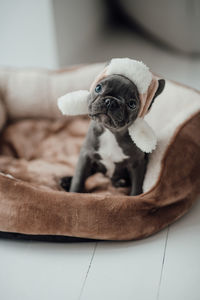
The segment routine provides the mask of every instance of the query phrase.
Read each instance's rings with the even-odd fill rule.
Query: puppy
[[[110,178],[113,185],[117,187],[121,186],[130,185],[131,189],[130,195],[136,195],[142,193],[142,187],[148,156],[146,152],[151,152],[151,150],[145,152],[137,141],[137,130],[135,134],[135,129],[134,125],[141,115],[144,110],[146,103],[142,104],[140,91],[134,82],[125,76],[128,72],[120,72],[123,74],[111,74],[100,76],[92,86],[90,93],[87,94],[87,114],[92,118],[86,138],[80,152],[78,163],[76,167],[75,173],[71,181],[68,176],[61,179],[61,185],[64,189],[68,189],[69,182],[70,184],[69,192],[84,192],[84,183],[89,176],[97,172],[101,172]],[[164,89],[165,81],[161,79],[157,81],[156,90],[155,89],[150,102],[146,108],[146,112],[149,110],[154,100]],[[142,132],[146,130],[146,125],[139,129]],[[61,102],[63,103],[63,99],[61,99],[59,109],[63,109]],[[150,133],[150,138],[155,138]]]

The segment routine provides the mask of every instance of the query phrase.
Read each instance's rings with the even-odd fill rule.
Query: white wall
[[[54,23],[52,11],[52,4],[51,0],[0,0],[0,65],[26,67],[25,66],[54,68],[58,66],[57,53],[54,30]]]
[[[98,38],[104,21],[103,10],[103,6],[101,0],[0,0],[0,65],[6,66],[27,67],[37,67],[58,68],[67,65],[94,61],[95,54],[99,38]]]
[[[105,29],[103,25],[105,20],[104,6],[102,0],[53,0],[53,10],[55,23],[56,33],[56,38],[58,50],[59,64],[61,66],[72,64],[83,63],[88,62],[92,62],[97,59],[98,61],[98,53],[95,52],[101,51],[102,46],[99,42],[101,38],[101,33],[105,34]]]

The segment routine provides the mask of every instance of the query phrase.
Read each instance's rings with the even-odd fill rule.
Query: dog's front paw
[[[119,187],[126,187],[130,186],[130,181],[128,179],[124,179],[123,178],[116,180],[113,184],[114,186],[118,188]]]
[[[62,177],[60,180],[60,185],[65,191],[69,191],[70,189],[72,178],[72,176],[64,176],[66,177]]]

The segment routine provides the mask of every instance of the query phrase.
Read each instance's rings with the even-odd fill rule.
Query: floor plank
[[[166,238],[167,236],[167,230],[165,230],[150,238],[141,241],[131,242],[118,242],[98,243],[91,268],[89,273],[82,293],[80,299],[83,300],[112,300],[121,300],[122,299],[131,300],[135,299],[140,300],[149,299],[147,300],[156,299],[158,290],[161,271]]]
[[[0,240],[0,300],[33,300],[37,299],[48,300],[53,300],[57,299],[62,300],[78,300],[91,260],[94,251],[95,243],[86,243],[64,244],[47,243],[37,242]]]
[[[182,300],[200,300],[200,286],[199,282],[200,274],[200,200],[200,196],[198,200],[187,215],[170,227],[166,251],[159,296],[158,300],[167,300],[171,299]]]

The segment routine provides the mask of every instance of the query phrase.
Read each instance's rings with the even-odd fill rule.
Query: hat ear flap
[[[132,140],[136,145],[139,148],[144,152],[146,153],[150,153],[156,148],[157,140],[157,139],[153,130],[143,118],[137,118],[132,125],[128,128],[129,134]]]
[[[57,103],[60,110],[64,115],[70,115],[72,116],[77,115],[81,115],[88,114],[88,98],[90,94],[89,91],[85,90],[79,90],[81,91],[77,91],[69,93],[59,98]]]
[[[144,119],[143,119],[150,109],[153,103],[155,98],[163,91],[165,84],[165,80],[161,79],[162,80],[158,80],[154,75],[146,93],[144,94],[140,94],[141,105],[141,109],[138,115],[138,117],[135,121],[129,128],[129,133],[133,141],[139,149],[140,148],[143,152],[150,153],[156,148],[157,140],[157,139],[153,130]]]

